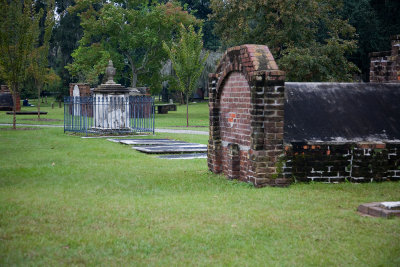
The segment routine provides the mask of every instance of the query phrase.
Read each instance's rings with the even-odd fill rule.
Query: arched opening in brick
[[[277,166],[278,158],[283,150],[283,125],[284,73],[279,70],[268,47],[260,45],[243,45],[227,49],[214,73],[209,75],[210,135],[208,149],[208,166],[211,171],[217,173],[223,173],[230,178],[235,178],[244,181],[252,182],[255,186],[288,184],[286,180],[280,178]]]
[[[230,179],[236,179],[245,180],[247,171],[247,158],[250,145],[250,124],[251,118],[250,114],[251,102],[250,87],[246,78],[241,72],[231,72],[226,78],[220,89],[219,105],[220,107],[220,128],[222,147],[222,170]]]

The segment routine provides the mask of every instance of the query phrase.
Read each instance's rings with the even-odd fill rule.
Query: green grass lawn
[[[194,127],[186,128],[186,105],[177,104],[177,111],[171,111],[167,114],[156,114],[156,120],[155,127],[159,128],[182,129],[187,130],[208,131],[209,120],[208,117],[209,113],[208,108],[208,102],[202,102],[200,103],[190,103],[189,108],[189,125]],[[54,98],[49,97],[47,103],[41,103],[41,111],[47,111],[48,115],[41,115],[41,121],[38,121],[36,115],[17,115],[17,124],[38,124],[63,125],[64,113],[64,106],[62,102],[62,108],[59,108],[58,102],[55,102]],[[6,115],[6,111],[0,111],[0,123],[12,123],[13,115]],[[37,111],[37,99],[33,99],[28,101],[36,107],[23,107],[21,102],[21,111]],[[51,103],[54,103],[54,110],[51,106]]]
[[[177,104],[177,111],[169,111],[168,114],[156,114],[156,128],[184,129],[196,130],[203,131],[208,131],[209,119],[209,115],[208,102],[203,102],[199,103],[189,103],[189,126],[194,126],[187,128],[186,125],[186,105],[181,105]]]
[[[208,172],[206,159],[171,161],[140,153],[126,146],[99,139],[84,139],[63,133],[60,128],[44,128],[35,130],[13,131],[1,128],[0,136],[0,266],[18,265],[39,266],[79,265],[206,266],[400,266],[400,219],[389,219],[362,217],[355,211],[358,205],[366,202],[400,200],[400,183],[336,184],[295,184],[287,188],[268,188],[256,189],[246,184],[229,181],[223,177]],[[154,137],[167,137],[206,144],[207,136],[158,134]]]
[[[44,124],[59,125],[63,125],[64,113],[64,107],[62,102],[61,108],[59,108],[59,103],[55,101],[53,97],[49,97],[46,103],[40,103],[40,111],[44,111],[49,113],[45,115],[41,115],[42,120],[38,121],[37,119],[37,115],[16,115],[18,125],[19,124]],[[0,111],[0,123],[12,123],[13,115],[7,115],[5,111]],[[37,112],[37,99],[30,99],[28,102],[36,106],[30,107],[26,107],[22,106],[22,100],[21,103],[21,111],[32,111]],[[51,106],[52,103],[54,103],[54,110]]]

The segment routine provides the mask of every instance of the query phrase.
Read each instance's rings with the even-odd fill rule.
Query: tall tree
[[[68,8],[75,5],[75,0],[55,0],[56,10],[56,22],[52,34],[50,42],[49,65],[61,79],[63,85],[58,87],[58,94],[57,98],[61,101],[62,95],[68,93],[69,84],[73,81],[68,71],[65,66],[72,63],[73,59],[71,55],[73,52],[79,45],[78,41],[83,37],[83,30],[80,24],[80,19],[77,13],[69,12]]]
[[[187,127],[189,127],[189,96],[191,92],[193,92],[196,87],[199,78],[202,72],[209,53],[207,53],[202,57],[203,42],[202,41],[202,31],[201,27],[197,33],[196,32],[191,24],[186,30],[185,26],[181,25],[180,35],[180,39],[178,43],[173,43],[170,48],[164,40],[163,44],[164,50],[167,52],[170,59],[177,78],[178,87],[186,96]]]
[[[348,18],[350,24],[355,27],[358,38],[358,49],[349,59],[357,65],[361,70],[362,74],[362,78],[365,82],[369,80],[370,61],[369,54],[371,52],[391,50],[390,36],[400,33],[400,1],[394,0],[388,0],[384,1],[378,0],[346,0],[342,11],[343,17]]]
[[[35,86],[37,90],[38,98],[37,106],[38,116],[38,120],[40,120],[40,105],[41,91],[44,84],[52,81],[54,77],[54,74],[48,66],[49,41],[50,41],[52,31],[54,24],[54,0],[50,0],[46,3],[45,7],[47,11],[45,15],[43,28],[44,32],[39,41],[37,46],[32,52],[30,56],[31,62],[28,70],[34,81]]]
[[[79,47],[73,54],[74,62],[66,67],[72,75],[86,81],[95,82],[91,79],[99,75],[104,70],[103,65],[111,58],[118,69],[122,69],[126,66],[130,71],[129,75],[131,87],[136,87],[138,83],[155,87],[160,87],[160,71],[162,64],[168,57],[162,47],[162,40],[169,42],[178,30],[179,24],[200,24],[200,21],[182,9],[178,3],[172,1],[165,4],[149,3],[145,1],[109,1],[97,10],[93,2],[89,5],[83,0],[81,4],[74,7],[74,12],[80,12],[81,24],[84,30],[84,34]]]
[[[13,129],[16,129],[16,108],[17,96],[20,92],[20,84],[24,81],[30,61],[29,56],[31,55],[39,36],[39,22],[42,12],[35,12],[34,6],[31,0],[21,1],[14,1],[0,0],[0,75],[7,83],[12,93],[14,105],[13,108]]]
[[[213,50],[217,50],[220,46],[220,42],[217,36],[213,33],[215,21],[209,18],[209,15],[213,12],[210,5],[211,1],[209,0],[179,0],[182,5],[185,6],[188,11],[192,13],[195,17],[204,21],[203,26],[203,41],[205,49]]]
[[[210,17],[216,21],[215,30],[226,46],[240,45],[246,43],[267,44],[277,60],[280,67],[286,71],[288,80],[305,81],[329,81],[338,80],[342,81],[351,80],[353,72],[357,71],[357,67],[346,59],[346,55],[352,52],[356,48],[355,29],[345,20],[341,18],[338,12],[341,7],[341,2],[334,0],[232,0],[226,1],[212,0],[211,5],[213,13]]]

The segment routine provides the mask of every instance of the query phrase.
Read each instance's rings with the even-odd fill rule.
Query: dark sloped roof
[[[314,142],[318,141],[329,142],[391,141],[400,141],[400,83],[285,83],[285,113],[284,138],[285,142]]]

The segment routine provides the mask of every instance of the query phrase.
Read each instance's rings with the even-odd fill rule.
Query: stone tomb
[[[243,45],[227,49],[214,73],[209,75],[210,105],[210,132],[208,148],[208,168],[215,173],[223,173],[229,178],[253,183],[257,187],[268,185],[273,186],[285,186],[293,181],[350,182],[400,181],[400,83],[285,83],[285,73],[280,71],[268,47],[260,45]]]
[[[130,107],[128,103],[129,99],[129,89],[120,84],[116,84],[113,79],[115,75],[116,71],[111,60],[110,59],[106,71],[107,83],[102,84],[93,91],[94,97],[94,101],[96,102],[93,121],[94,128],[100,130],[120,130],[129,129],[129,119]]]

